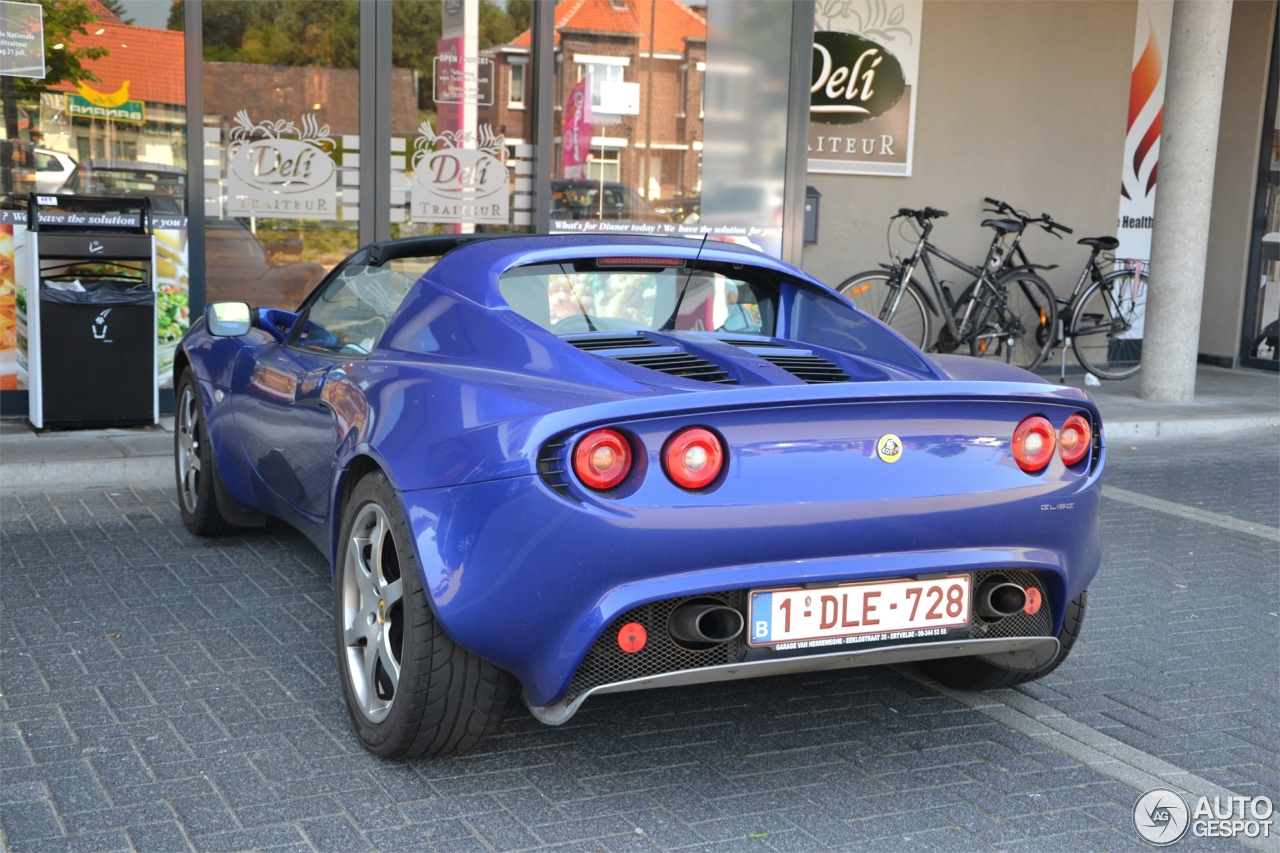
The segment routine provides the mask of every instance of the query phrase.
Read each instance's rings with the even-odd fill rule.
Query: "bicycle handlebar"
[[[927,207],[923,209],[918,210],[907,208],[900,208],[896,216],[913,218],[922,224],[926,219],[941,218],[949,216],[948,211]]]

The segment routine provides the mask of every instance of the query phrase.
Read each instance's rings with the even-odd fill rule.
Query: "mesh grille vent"
[[[614,621],[590,650],[572,680],[565,694],[565,699],[571,699],[597,686],[668,672],[734,663],[740,660],[746,644],[745,631],[733,640],[705,650],[691,651],[674,644],[667,632],[668,619],[675,608],[691,598],[714,599],[745,613],[746,594],[743,590],[655,602],[633,609]],[[648,640],[640,652],[629,654],[622,652],[617,643],[617,636],[622,626],[631,621],[639,622],[646,629]]]
[[[814,355],[797,356],[760,353],[761,358],[788,372],[807,383],[814,384],[845,382],[849,380],[849,375],[827,359]]]

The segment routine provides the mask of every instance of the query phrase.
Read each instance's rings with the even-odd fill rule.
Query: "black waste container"
[[[61,289],[47,281],[42,282],[40,313],[42,377],[45,426],[121,426],[153,423],[154,418],[156,321],[155,316],[155,295],[149,285],[133,279],[78,279],[83,290]]]

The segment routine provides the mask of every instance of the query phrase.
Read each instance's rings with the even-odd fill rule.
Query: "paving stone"
[[[331,633],[329,569],[302,537],[282,525],[206,541],[186,535],[168,489],[0,494],[0,637],[0,827],[8,850],[414,850],[711,851],[1140,849],[1130,816],[1136,792],[894,671],[872,668],[598,697],[564,728],[542,727],[513,699],[495,737],[473,757],[410,762],[374,760],[356,742],[338,689]],[[1072,655],[1053,675],[1017,689],[1054,709],[1242,794],[1265,794],[1280,803],[1280,660],[1275,546],[1267,541],[1104,499],[1102,506],[1103,568],[1092,585],[1084,632]],[[1247,460],[1237,452],[1242,438],[1109,448],[1108,484],[1272,525],[1280,514],[1280,449],[1270,432]]]

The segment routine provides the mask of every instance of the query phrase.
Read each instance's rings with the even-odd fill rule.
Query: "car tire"
[[[335,634],[340,678],[353,727],[363,744],[372,753],[383,758],[414,758],[463,754],[477,747],[492,733],[501,719],[509,689],[509,674],[458,646],[442,629],[422,587],[422,576],[398,500],[386,475],[375,471],[358,481],[343,509],[334,585]]]
[[[184,526],[194,535],[205,537],[217,536],[226,532],[231,527],[218,508],[215,487],[214,460],[201,402],[199,386],[193,371],[188,368],[182,374],[176,387],[175,397],[176,405],[174,437],[175,445],[175,473],[179,506]]]
[[[1053,660],[1041,669],[1030,671],[1020,671],[1007,669],[976,657],[949,658],[919,662],[915,665],[920,672],[943,685],[957,689],[979,691],[1007,688],[1039,679],[1051,673],[1063,663],[1071,651],[1080,634],[1087,605],[1087,589],[1068,603],[1062,630],[1059,636],[1059,651]]]

